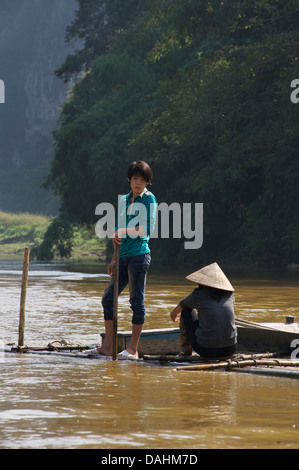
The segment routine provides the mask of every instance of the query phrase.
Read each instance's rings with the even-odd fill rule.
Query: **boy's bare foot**
[[[84,351],[88,354],[92,355],[107,356],[112,357],[112,352],[111,354],[107,353],[109,352],[102,349],[104,348],[94,348],[92,349]]]
[[[109,349],[105,348],[102,346],[103,347],[96,348],[99,354],[105,356],[112,356],[114,352]]]

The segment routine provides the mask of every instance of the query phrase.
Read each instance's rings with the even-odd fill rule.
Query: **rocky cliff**
[[[52,140],[52,132],[57,124],[60,112],[60,108],[66,97],[67,88],[53,73],[64,61],[69,51],[64,42],[66,26],[70,24],[78,5],[76,0],[1,0],[0,7],[0,78],[5,84],[5,103],[0,106],[0,209],[12,211],[53,212],[57,206],[49,192],[40,189],[53,155]]]

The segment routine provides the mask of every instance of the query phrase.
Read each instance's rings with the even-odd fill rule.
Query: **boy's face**
[[[128,180],[130,184],[134,196],[135,196],[141,193],[145,188],[147,184],[147,182],[141,175],[137,173],[138,174],[133,175],[131,179],[132,180]]]

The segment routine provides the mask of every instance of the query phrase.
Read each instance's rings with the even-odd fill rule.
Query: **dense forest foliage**
[[[198,264],[222,260],[242,260],[249,263],[280,265],[299,261],[299,176],[298,153],[299,143],[298,120],[299,106],[291,101],[291,81],[299,77],[298,0],[109,0],[78,0],[78,8],[74,22],[67,28],[66,39],[70,45],[80,39],[82,48],[69,55],[56,73],[65,82],[81,71],[82,77],[75,85],[62,110],[59,127],[55,134],[55,157],[46,183],[61,197],[61,214],[55,222],[67,228],[59,233],[70,234],[68,227],[74,224],[92,225],[96,223],[95,208],[101,201],[116,203],[117,195],[127,193],[126,169],[130,161],[141,159],[152,165],[154,174],[152,190],[159,202],[202,202],[204,207],[203,246],[198,250],[184,250],[183,240],[151,240],[154,257],[164,262],[182,262],[190,260]],[[46,242],[51,246],[51,235]]]

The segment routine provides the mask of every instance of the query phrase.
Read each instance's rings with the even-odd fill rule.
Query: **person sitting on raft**
[[[213,263],[187,276],[186,279],[198,284],[198,287],[189,295],[181,300],[178,305],[174,308],[170,315],[173,322],[179,321],[179,314],[181,313],[180,323],[181,355],[192,355],[192,349],[204,358],[222,358],[232,356],[237,350],[237,332],[235,324],[234,307],[234,289],[233,287],[217,263]]]

